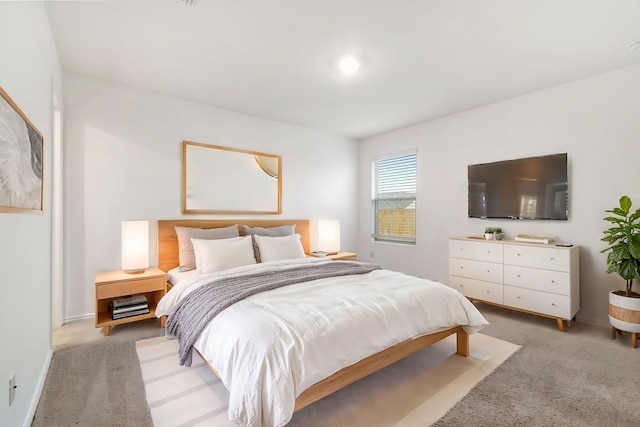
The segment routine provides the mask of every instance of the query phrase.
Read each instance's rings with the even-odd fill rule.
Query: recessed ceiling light
[[[338,64],[338,68],[345,74],[351,74],[357,71],[360,67],[360,63],[356,57],[352,56],[345,56],[340,60]]]

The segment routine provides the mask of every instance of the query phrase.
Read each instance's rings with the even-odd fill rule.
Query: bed
[[[158,266],[171,277],[171,289],[158,305],[156,315],[175,333],[183,309],[188,310],[187,300],[200,301],[206,283],[247,282],[249,277],[261,278],[265,274],[287,276],[294,273],[330,269],[350,269],[335,276],[312,276],[303,283],[290,284],[254,294],[225,308],[215,318],[194,322],[203,324],[202,330],[184,352],[202,358],[230,392],[229,419],[246,426],[282,426],[290,420],[293,413],[366,376],[451,335],[456,334],[457,355],[469,356],[469,333],[475,333],[488,323],[469,301],[456,291],[445,285],[387,270],[365,263],[326,260],[300,256],[290,259],[265,259],[260,263],[232,267],[228,269],[177,272],[180,260],[176,228],[217,230],[238,228],[240,237],[248,230],[294,227],[303,253],[309,253],[309,220],[159,220],[158,225]],[[271,256],[267,246],[290,237],[273,239],[253,238],[262,242],[265,256]],[[202,248],[202,242],[194,240],[194,246]],[[185,335],[181,335],[181,354]]]

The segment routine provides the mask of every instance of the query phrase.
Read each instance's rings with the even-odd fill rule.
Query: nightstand
[[[336,254],[332,255],[327,256],[333,260],[342,260],[357,261],[357,255],[356,253],[340,251]]]
[[[155,317],[155,309],[159,300],[167,293],[166,273],[154,266],[141,273],[129,274],[121,270],[98,272],[95,279],[95,326],[103,328],[104,336],[109,336],[111,327],[117,325]],[[112,300],[123,297],[142,294],[146,296],[150,311],[149,313],[113,320],[109,308],[109,304]]]

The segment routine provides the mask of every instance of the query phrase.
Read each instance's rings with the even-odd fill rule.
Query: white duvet
[[[227,308],[211,321],[194,345],[216,370],[230,394],[229,419],[244,426],[283,426],[292,418],[296,397],[310,386],[341,369],[401,341],[460,325],[469,333],[477,332],[488,323],[475,307],[462,294],[443,284],[387,270],[377,270],[369,273],[317,280],[283,287],[254,295]],[[334,262],[329,260],[301,259],[258,264],[182,280],[160,301],[156,310],[156,316],[168,315],[181,298],[204,283],[208,277],[286,268],[306,262]]]

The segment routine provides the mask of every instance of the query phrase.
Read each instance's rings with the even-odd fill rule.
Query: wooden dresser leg
[[[614,327],[612,327],[612,339],[614,339],[615,341],[617,333],[617,329]]]
[[[160,324],[161,328],[165,328],[166,324],[166,321],[168,316],[164,315],[160,317]]]
[[[103,332],[104,336],[109,336],[110,334],[110,328],[112,327],[108,326],[104,326],[106,327],[103,327]]]
[[[637,348],[637,334],[638,333],[634,332],[632,334],[632,348]]]
[[[558,329],[562,332],[566,331],[565,330],[564,326],[564,322],[562,318],[558,318],[556,319],[557,321]]]

